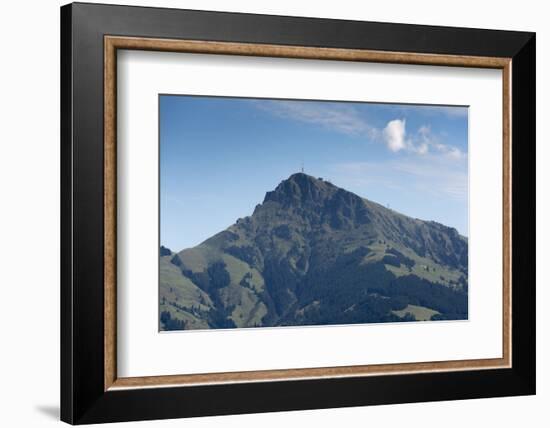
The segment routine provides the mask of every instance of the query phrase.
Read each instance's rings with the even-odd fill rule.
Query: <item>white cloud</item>
[[[255,101],[256,105],[263,110],[280,117],[306,123],[320,125],[331,130],[349,135],[362,136],[366,136],[373,139],[378,137],[379,130],[372,126],[351,106],[343,104],[337,105],[330,103],[323,104],[318,102],[298,101],[286,101],[272,100],[259,102]]]
[[[447,154],[450,158],[455,159],[461,159],[465,157],[465,155],[462,151],[455,147],[450,147],[447,152]]]
[[[383,186],[390,188],[408,189],[435,197],[446,197],[460,201],[466,201],[468,189],[467,163],[453,161],[445,154],[428,154],[424,156],[395,159],[379,162],[352,162],[333,165],[333,179],[352,188],[366,188]],[[367,189],[361,194],[368,194]]]
[[[253,100],[254,105],[266,112],[281,118],[310,124],[323,127],[337,133],[365,138],[370,141],[374,141],[385,144],[392,153],[404,152],[413,153],[423,157],[432,152],[438,152],[446,155],[450,159],[459,160],[467,156],[456,147],[444,144],[439,141],[439,137],[435,136],[429,125],[422,125],[413,134],[408,134],[406,130],[406,120],[397,118],[389,121],[384,128],[378,128],[370,124],[365,116],[361,114],[352,105],[344,103],[331,103],[285,100]],[[443,110],[445,114],[461,115],[467,113],[467,108],[459,107],[441,107],[423,107],[424,110],[433,111]]]
[[[431,146],[435,151],[445,155],[451,159],[459,160],[465,158],[466,154],[456,147],[451,145],[441,143],[438,138],[432,132],[430,126],[424,125],[418,129],[419,140],[422,142],[414,148],[417,154],[426,154]]]
[[[418,130],[418,132],[422,138],[427,139],[429,139],[431,135],[431,127],[427,125],[422,125]]]
[[[388,148],[393,152],[397,152],[406,148],[406,143],[405,138],[406,134],[405,125],[406,127],[405,120],[396,119],[389,121],[383,131],[384,140]]]
[[[416,149],[416,153],[423,155],[427,154],[429,150],[429,147],[427,143],[421,143]]]

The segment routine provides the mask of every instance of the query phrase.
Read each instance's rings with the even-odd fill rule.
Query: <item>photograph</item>
[[[4,364],[15,374],[7,387],[19,391],[27,406],[13,406],[9,425],[42,426],[41,420],[74,424],[117,423],[182,424],[168,419],[189,418],[188,422],[259,426],[350,426],[354,421],[419,426],[430,420],[447,420],[450,411],[458,414],[457,425],[478,424],[480,414],[497,415],[493,422],[504,427],[521,425],[525,415],[544,416],[538,383],[548,380],[548,370],[538,370],[542,311],[537,311],[538,277],[536,244],[545,243],[535,220],[549,217],[539,213],[538,193],[537,100],[541,41],[550,33],[531,9],[511,4],[495,15],[494,8],[440,8],[397,0],[399,5],[369,4],[367,8],[315,3],[315,7],[219,5],[69,3],[48,14],[44,7],[8,22],[40,29],[39,41],[51,39],[53,49],[20,49],[36,45],[34,34],[9,27],[23,41],[6,44],[17,51],[14,78],[5,79],[15,98],[10,110],[22,112],[7,146],[24,154],[20,163],[8,154],[7,189],[26,181],[28,190],[14,189],[14,219],[4,222],[15,238],[9,252],[23,263],[6,282],[14,312],[6,318],[24,322],[6,330],[23,349],[14,359],[56,343],[58,347],[37,365]],[[16,223],[24,213],[41,217],[50,201],[56,228],[31,220]],[[32,317],[20,317],[21,302],[40,302]],[[44,286],[48,268],[59,285],[58,293]],[[35,274],[34,287],[20,286],[22,272]],[[45,248],[48,257],[34,257],[29,271],[29,250]],[[36,79],[24,72],[51,62]],[[19,373],[42,381],[28,388]],[[21,333],[38,329],[32,340],[21,340]],[[21,87],[34,88],[32,97],[21,96]],[[28,288],[33,296],[18,296]]]
[[[468,106],[398,104],[346,101],[256,98],[159,94],[159,331],[165,331],[446,321],[468,321],[468,188]]]

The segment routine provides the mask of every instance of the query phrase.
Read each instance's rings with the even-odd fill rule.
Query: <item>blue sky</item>
[[[463,235],[468,235],[468,108],[462,107],[311,101],[160,95],[160,197],[161,243],[175,251],[194,246],[234,223],[237,218],[250,215],[256,205],[262,202],[266,192],[274,189],[280,182],[299,170],[303,161],[305,173],[326,179],[336,185],[410,216],[426,220],[434,220],[456,228]]]

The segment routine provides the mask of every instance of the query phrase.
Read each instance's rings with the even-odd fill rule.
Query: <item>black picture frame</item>
[[[78,424],[339,407],[535,394],[535,239],[535,33],[291,17],[75,3],[61,7],[61,420],[73,424]],[[491,370],[473,370],[323,379],[224,384],[203,386],[104,390],[104,242],[103,121],[104,35],[127,36],[358,49],[436,54],[503,57],[512,58],[512,272],[512,368]]]

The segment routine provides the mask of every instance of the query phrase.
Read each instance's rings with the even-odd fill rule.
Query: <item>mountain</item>
[[[175,253],[162,246],[160,254],[160,325],[163,330],[363,323],[423,320],[466,319],[468,306],[468,241],[453,228],[431,221],[424,221],[403,215],[334,185],[327,181],[298,172],[280,183],[274,191],[267,192],[264,201],[255,208],[253,213],[195,247]]]

